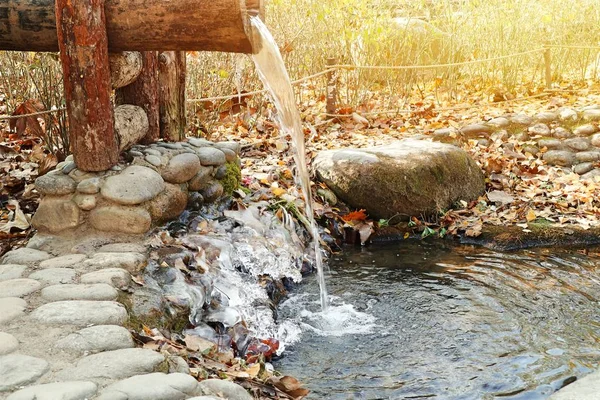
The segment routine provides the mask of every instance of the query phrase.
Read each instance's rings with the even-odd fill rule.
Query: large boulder
[[[481,170],[465,151],[452,145],[418,140],[407,139],[384,146],[361,149],[350,148],[320,152],[316,157],[313,164],[319,178],[333,190],[335,194],[353,208],[366,210],[372,218],[390,218],[396,215],[406,218],[411,216],[430,215],[449,207],[458,200],[472,201],[478,198],[485,190],[484,176]]]

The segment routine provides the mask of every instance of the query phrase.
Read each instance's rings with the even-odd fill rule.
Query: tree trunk
[[[145,51],[201,50],[252,53],[252,47],[248,16],[262,13],[262,0],[106,0],[105,8],[109,47],[111,52],[134,50]],[[37,51],[58,51],[58,42],[54,9],[54,0],[0,0],[0,50]]]
[[[59,23],[56,27],[60,49],[60,56],[64,77],[64,86],[68,117],[70,140],[76,165],[80,169],[86,171],[100,171],[108,169],[118,162],[118,151],[113,122],[113,109],[110,98],[111,92],[107,37],[104,10],[104,0],[73,1],[69,0],[56,0],[56,17]]]
[[[159,139],[160,135],[159,120],[158,65],[158,56],[157,52],[142,52],[143,63],[142,71],[137,79],[130,84],[116,91],[116,100],[117,104],[132,104],[141,107],[146,113],[148,120],[149,128],[147,133],[143,138],[141,142],[147,144],[152,143]]]
[[[185,137],[186,120],[185,95],[186,67],[186,56],[185,52],[178,51],[160,52],[159,59],[159,77],[160,133],[161,137],[170,141],[182,141]]]

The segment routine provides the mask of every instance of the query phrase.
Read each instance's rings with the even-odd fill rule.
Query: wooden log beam
[[[110,52],[129,51],[190,51],[195,50],[249,53],[253,52],[253,45],[250,33],[249,17],[263,12],[262,0],[106,0],[105,9],[109,48]],[[55,0],[0,0],[0,50],[33,51],[58,51],[58,41],[54,8]]]
[[[108,169],[118,162],[118,146],[114,131],[113,110],[110,97],[111,89],[108,50],[104,10],[104,0],[88,0],[82,1],[56,0],[56,16],[59,23],[56,28],[60,47],[60,56],[64,77],[64,89],[68,116],[70,140],[76,165],[80,169],[86,171],[100,171]]]
[[[170,51],[159,53],[159,95],[160,117],[160,136],[164,139],[170,141],[180,141],[185,138],[186,118],[185,96],[186,66],[186,56],[185,52],[177,51]]]

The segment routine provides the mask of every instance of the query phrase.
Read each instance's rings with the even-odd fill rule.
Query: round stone
[[[585,180],[592,180],[597,181],[598,179],[596,178],[600,178],[600,169],[598,168],[596,168],[580,176],[580,179]]]
[[[39,268],[62,268],[76,266],[81,264],[87,257],[83,254],[70,254],[62,256],[53,258],[44,261],[39,264]]]
[[[96,196],[94,195],[82,194],[78,194],[76,195],[75,195],[73,201],[74,199],[75,204],[82,210],[87,211],[92,210],[96,205]]]
[[[41,231],[48,231],[54,233],[77,227],[80,222],[80,208],[69,198],[44,197],[41,201],[37,210],[32,219],[32,226]]]
[[[553,136],[558,139],[563,139],[572,137],[573,135],[569,130],[562,127],[556,127],[553,132]]]
[[[576,136],[589,136],[597,132],[598,132],[598,127],[592,124],[585,124],[574,129],[573,132]]]
[[[573,167],[573,172],[578,173],[576,174],[582,175],[594,169],[594,163],[592,162],[583,162],[585,163],[578,164],[574,166]]]
[[[588,109],[583,112],[583,119],[587,121],[600,121],[600,109]]]
[[[103,283],[97,284],[61,284],[49,286],[41,290],[41,294],[44,299],[48,301],[79,300],[116,300],[118,294],[117,290],[110,285]]]
[[[76,164],[73,162],[66,162],[64,166],[63,166],[61,170],[62,170],[63,174],[68,174],[76,168]]]
[[[19,354],[8,354],[10,355],[0,356],[0,392],[12,390],[24,385],[34,382],[47,372],[49,368],[48,362],[42,359]]]
[[[591,146],[590,139],[589,139],[585,137],[576,137],[574,138],[566,139],[564,142],[565,146],[566,145],[570,148],[576,151],[584,151],[588,150]]]
[[[165,190],[148,203],[148,210],[154,222],[162,222],[177,218],[186,208],[187,200],[187,191],[182,190],[180,186],[175,184],[165,183]]]
[[[510,118],[510,120],[511,124],[523,126],[529,126],[534,123],[534,119],[533,118],[525,114],[517,114]]]
[[[591,150],[593,151],[584,151],[576,153],[575,155],[576,161],[580,163],[587,162],[592,162],[599,161],[600,159],[600,151],[596,150]]]
[[[164,180],[157,172],[147,167],[139,166],[129,166],[119,174],[107,178],[101,190],[101,195],[107,199],[123,205],[135,205],[150,200],[164,190]]]
[[[87,381],[64,381],[31,386],[20,390],[10,395],[6,400],[86,400],[91,398],[97,393],[97,384]]]
[[[101,182],[100,178],[96,177],[92,177],[94,178],[90,178],[82,180],[77,186],[77,191],[81,193],[88,194],[95,194],[99,192],[100,190]]]
[[[226,176],[227,172],[227,169],[226,165],[222,165],[216,169],[214,174],[214,178],[218,180],[222,179]]]
[[[188,141],[192,146],[197,147],[212,147],[214,144],[211,142],[207,140],[200,138],[189,138]]]
[[[577,121],[579,117],[577,112],[571,108],[565,107],[558,109],[558,115],[560,120],[564,121],[571,122]]]
[[[201,165],[199,157],[195,154],[188,153],[184,153],[172,157],[166,167],[161,170],[161,174],[164,180],[171,183],[183,183],[193,178],[200,169]]]
[[[235,155],[239,155],[241,151],[241,145],[239,142],[231,141],[226,141],[224,142],[219,142],[215,144],[215,147],[222,149],[228,149],[234,151]]]
[[[20,248],[18,249],[9,251],[0,259],[0,264],[15,264],[28,265],[43,261],[53,257],[46,252],[30,248]]]
[[[57,342],[56,347],[61,349],[83,354],[84,353],[94,353],[104,351],[109,351],[135,347],[132,337],[128,330],[123,327],[115,325],[101,325],[85,328],[67,336]]]
[[[591,137],[591,143],[593,146],[600,147],[600,133],[596,134],[593,134]]]
[[[139,273],[147,264],[147,259],[145,254],[132,252],[120,253],[106,252],[108,253],[96,253],[83,264],[86,271],[102,270],[108,268],[122,268],[133,274]]]
[[[196,153],[198,156],[202,165],[205,166],[218,166],[226,163],[226,159],[225,154],[220,150],[216,148],[210,147],[202,147],[197,149]]]
[[[157,157],[161,157],[162,155],[163,154],[159,151],[155,149],[149,148],[143,150],[146,155],[152,155]]]
[[[95,301],[73,300],[71,301],[61,301],[45,304],[33,311],[30,315],[31,319],[40,323],[49,324],[67,324],[80,326],[93,325],[122,325],[127,319],[127,312],[121,304],[113,301]]]
[[[535,116],[535,120],[542,123],[549,123],[555,121],[557,118],[557,114],[552,112],[540,112]]]
[[[544,153],[543,158],[544,161],[551,165],[556,165],[568,167],[572,166],[575,162],[575,156],[572,151],[560,150],[551,150]]]
[[[532,145],[527,144],[523,146],[522,149],[524,153],[529,153],[533,155],[535,155],[539,153],[540,151],[538,147],[533,145]]]
[[[0,282],[0,297],[22,297],[34,292],[41,288],[41,284],[37,280],[31,279],[22,278],[20,279],[16,279]]]
[[[150,164],[157,167],[160,167],[162,163],[161,159],[159,156],[153,155],[149,154],[151,155],[146,155],[144,159]]]
[[[107,206],[105,207],[98,207],[91,211],[89,217],[89,221],[92,227],[99,230],[109,232],[118,232],[132,234],[141,234],[146,232],[150,229],[152,221],[150,213],[145,209],[140,207]],[[164,181],[162,185],[164,189]]]
[[[80,282],[86,284],[99,283],[103,283],[111,285],[115,287],[120,288],[127,286],[131,283],[131,275],[125,270],[121,268],[109,268],[96,271],[85,274],[80,277]]]
[[[27,305],[26,301],[22,299],[14,297],[7,298],[0,298],[0,324],[4,324],[16,318],[23,316]]]
[[[208,167],[202,166],[198,172],[188,183],[188,189],[191,191],[198,191],[202,189],[211,181],[213,174],[213,167]]]
[[[547,136],[550,134],[550,129],[546,124],[542,123],[538,123],[528,128],[528,132],[534,135]]]
[[[492,132],[492,128],[486,125],[482,124],[470,124],[460,129],[460,133],[467,138],[475,138],[479,137],[488,136]]]
[[[225,148],[221,148],[220,150],[224,153],[226,158],[226,162],[233,162],[236,160],[237,156],[237,155],[233,150]]]
[[[253,398],[242,386],[238,385],[233,382],[219,379],[208,379],[199,383],[199,386],[207,391],[212,394],[218,395],[222,395],[226,398],[240,400],[252,400]]]
[[[560,149],[564,147],[562,141],[558,139],[552,138],[543,138],[539,140],[538,141],[538,146],[541,147],[545,147],[549,149]]]
[[[495,128],[505,128],[509,126],[510,122],[507,118],[503,117],[497,117],[487,121],[487,125],[491,126]]]
[[[132,399],[157,400],[186,399],[199,393],[198,386],[198,382],[188,374],[178,373],[167,374],[163,373],[151,373],[153,374],[140,375],[129,378],[111,385],[102,391],[100,397],[96,400]],[[234,400],[244,400],[237,397],[222,397]]]
[[[19,343],[17,339],[12,335],[4,332],[0,332],[0,356],[2,356],[13,352],[18,349]]]
[[[212,182],[206,187],[202,190],[200,192],[205,202],[211,203],[215,201],[223,195],[224,190],[222,185],[218,182]]]
[[[73,179],[66,175],[60,174],[46,174],[36,179],[35,186],[39,193],[46,195],[62,195],[74,193],[76,188],[76,183]]]
[[[74,282],[76,274],[76,272],[74,269],[66,268],[50,268],[41,270],[29,275],[29,278],[37,280],[45,284],[65,284]]]
[[[20,278],[27,267],[23,265],[13,264],[6,264],[4,265],[0,265],[0,281],[4,281],[14,279]]]

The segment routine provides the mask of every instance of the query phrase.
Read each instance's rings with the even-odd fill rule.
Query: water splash
[[[306,207],[306,213],[310,224],[320,289],[320,297],[321,307],[324,312],[328,307],[327,293],[324,275],[322,255],[318,239],[319,235],[313,212],[313,204],[308,170],[305,158],[305,152],[304,135],[299,112],[296,106],[292,85],[277,45],[266,25],[257,17],[251,17],[251,23],[255,33],[260,39],[261,47],[260,51],[252,56],[260,78],[264,85],[270,92],[278,112],[278,119],[283,133],[291,136],[294,149],[294,158],[297,168],[297,178],[303,191]]]

